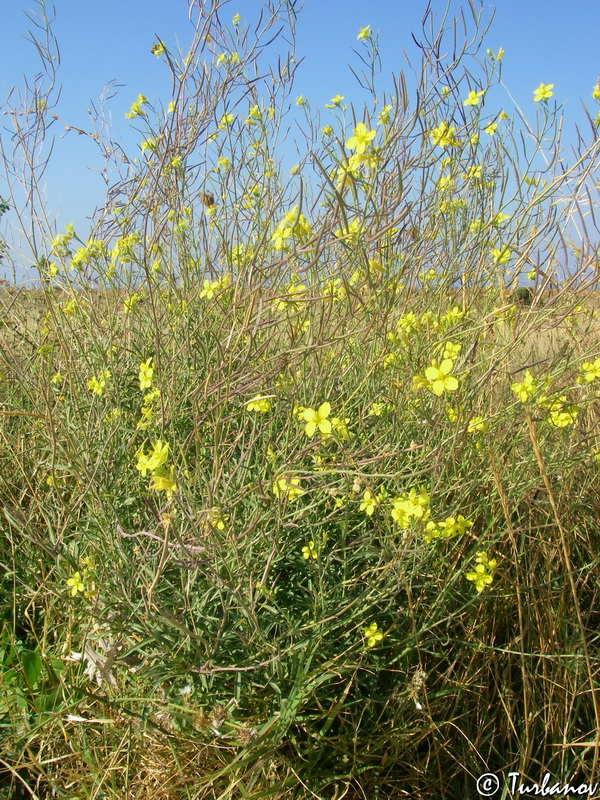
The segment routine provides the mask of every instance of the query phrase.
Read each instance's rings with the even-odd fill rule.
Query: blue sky
[[[98,148],[86,137],[64,132],[64,123],[89,128],[86,110],[97,103],[105,86],[114,83],[115,96],[108,102],[113,137],[133,150],[140,134],[134,133],[124,115],[138,93],[166,103],[171,95],[167,69],[149,51],[158,34],[169,48],[177,44],[186,49],[192,33],[186,0],[112,0],[90,3],[79,0],[56,0],[54,31],[59,42],[61,61],[57,78],[63,89],[57,111],[63,122],[53,128],[57,138],[52,160],[45,176],[48,212],[60,231],[71,221],[84,239],[90,226],[85,220],[104,199],[104,184],[98,171],[102,163]],[[484,20],[496,14],[482,45],[495,51],[505,48],[502,77],[513,98],[531,120],[536,112],[531,93],[541,83],[555,83],[553,100],[565,106],[565,141],[575,141],[574,124],[584,122],[581,100],[596,113],[590,94],[600,72],[597,41],[600,28],[600,4],[595,0],[546,0],[542,2],[503,0],[497,5],[484,3]],[[306,0],[297,20],[296,60],[304,59],[298,69],[294,93],[310,98],[312,108],[321,108],[337,93],[360,107],[362,95],[348,66],[361,67],[352,49],[361,47],[355,38],[361,27],[369,24],[378,35],[382,65],[381,86],[391,88],[389,75],[407,67],[403,49],[413,58],[418,54],[410,33],[419,34],[426,0],[381,0],[369,4],[359,0]],[[30,79],[41,70],[35,49],[24,37],[33,27],[24,12],[39,13],[35,0],[13,0],[3,3],[0,12],[0,100],[2,104],[11,88],[22,86],[24,75]],[[245,20],[255,19],[260,0],[233,0],[221,10],[222,19],[228,22],[236,12]],[[504,88],[496,87],[494,98],[499,107],[510,107],[512,103]],[[432,8],[438,20],[446,9],[446,0],[432,0]],[[469,14],[469,5],[451,0],[451,12]],[[5,214],[0,229],[5,235],[10,215]],[[6,198],[5,182],[0,172],[0,194]],[[8,134],[2,130],[2,140],[7,146]],[[0,265],[0,278],[6,272]]]

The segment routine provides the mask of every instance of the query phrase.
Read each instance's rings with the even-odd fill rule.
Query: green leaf
[[[25,675],[29,689],[33,690],[37,684],[42,670],[42,661],[38,651],[24,650],[20,655],[21,662]]]

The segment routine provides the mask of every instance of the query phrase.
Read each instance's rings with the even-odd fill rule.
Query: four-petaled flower
[[[499,264],[505,264],[509,261],[511,253],[510,249],[507,246],[502,248],[492,248],[491,253],[494,263]]]
[[[429,134],[432,140],[433,144],[443,148],[450,146],[456,146],[458,143],[454,135],[456,130],[454,126],[450,126],[446,123],[441,123],[438,127],[432,130]]]
[[[260,395],[256,396],[246,403],[246,409],[253,412],[260,413],[267,413],[270,409],[270,402],[268,398]]]
[[[475,587],[478,593],[482,592],[486,586],[492,583],[493,576],[492,574],[497,565],[496,559],[489,559],[486,553],[483,551],[477,554],[475,570],[470,572],[466,573],[466,578],[475,583]]]
[[[152,365],[152,357],[149,357],[146,361],[140,364],[139,373],[140,390],[151,388],[154,369]]]
[[[450,391],[455,391],[458,387],[458,382],[456,378],[449,374],[453,366],[453,361],[448,358],[442,360],[441,364],[438,366],[437,362],[434,358],[430,367],[425,370],[425,377],[429,383],[429,387],[435,395],[441,396],[445,390]]]
[[[367,639],[367,646],[372,647],[376,646],[380,642],[381,642],[384,636],[382,632],[378,630],[378,626],[376,622],[372,622],[369,626],[363,629],[364,634]]]
[[[178,488],[174,480],[174,466],[172,466],[168,469],[165,467],[154,468],[151,483],[149,488],[158,491],[164,491],[166,494],[169,500],[172,498],[173,494],[177,492]]]
[[[317,410],[307,408],[302,411],[302,419],[307,423],[305,427],[305,432],[307,436],[313,436],[317,428],[323,434],[330,434],[332,430],[332,425],[331,421],[327,419],[331,411],[331,407],[329,402],[323,402]]]
[[[376,136],[376,131],[372,130],[367,130],[366,126],[363,122],[359,122],[354,130],[354,135],[349,138],[346,143],[346,147],[355,150],[358,155],[364,154],[367,146]]]
[[[144,455],[142,447],[137,453],[138,459],[136,467],[141,473],[144,478],[148,471],[153,471],[158,469],[163,466],[167,459],[169,446],[168,442],[163,445],[162,440],[159,439],[155,444],[149,456]]]
[[[485,92],[484,90],[477,91],[471,90],[467,98],[463,103],[464,106],[475,106],[479,104],[481,98]]]
[[[357,36],[357,40],[366,40],[370,38],[372,33],[370,24],[360,29],[359,33]]]
[[[535,394],[537,387],[536,381],[530,371],[526,369],[524,380],[520,382],[515,382],[511,384],[511,389],[517,396],[521,403],[525,403]]]
[[[111,377],[111,373],[110,370],[104,370],[98,377],[94,376],[87,381],[87,386],[94,395],[100,396],[102,395],[105,387],[107,378]]]
[[[340,106],[341,102],[344,98],[345,97],[338,94],[334,97],[332,98],[330,103],[325,105],[326,108],[328,108],[332,109]]]
[[[68,579],[66,583],[70,590],[70,594],[74,597],[79,592],[84,592],[85,586],[81,579],[81,575],[79,571],[76,571],[72,577]]]
[[[309,559],[317,559],[317,553],[314,541],[309,541],[308,545],[302,548],[303,557],[308,560]]]
[[[300,487],[300,478],[292,478],[284,477],[275,481],[272,485],[272,490],[276,497],[280,498],[284,496],[291,500],[305,493]]]
[[[551,98],[553,94],[552,90],[555,84],[548,84],[540,83],[539,87],[534,90],[534,101],[537,102]]]
[[[580,369],[582,373],[581,377],[577,379],[579,383],[590,383],[596,379],[600,379],[600,358],[598,358],[593,362],[585,362],[581,365]]]
[[[365,512],[368,516],[372,516],[377,505],[376,498],[370,490],[366,489],[363,495],[363,500],[360,505],[360,510]]]

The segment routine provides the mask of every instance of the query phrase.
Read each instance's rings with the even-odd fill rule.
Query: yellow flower
[[[151,490],[161,491],[165,492],[169,501],[173,495],[179,489],[173,479],[174,473],[174,468],[172,465],[169,469],[162,467],[154,469],[150,486]]]
[[[462,177],[466,180],[473,179],[477,180],[483,178],[483,169],[482,165],[474,165],[469,167]]]
[[[152,357],[149,357],[146,361],[140,364],[139,373],[140,391],[151,387],[152,383],[152,379],[154,371],[154,367],[151,365]]]
[[[534,395],[537,388],[536,382],[529,370],[526,370],[523,382],[515,382],[511,385],[511,389],[517,396],[520,402],[524,403],[528,401],[528,399]]]
[[[459,413],[457,409],[453,407],[448,405],[446,408],[446,414],[450,422],[456,422]]]
[[[346,442],[350,437],[350,432],[348,431],[347,424],[350,421],[349,418],[341,419],[334,416],[331,420],[332,432],[339,439]],[[323,440],[330,438],[330,434],[323,434]]]
[[[85,586],[81,579],[81,576],[79,570],[73,574],[73,576],[66,581],[67,585],[70,589],[70,593],[73,598],[79,592],[84,592]]]
[[[246,403],[246,410],[259,413],[265,413],[269,411],[271,406],[269,399],[266,397],[258,395],[256,396]]]
[[[505,264],[509,261],[511,253],[510,249],[506,246],[502,248],[492,248],[491,253],[494,263],[499,264]]]
[[[333,232],[336,238],[346,238],[350,240],[356,239],[362,230],[362,226],[360,220],[357,218],[348,224],[348,227],[345,229],[339,229]]]
[[[598,358],[593,362],[584,362],[580,368],[582,375],[578,382],[584,382],[589,383],[600,377],[600,358]]]
[[[91,390],[94,395],[100,396],[102,395],[106,384],[106,379],[111,376],[110,370],[104,370],[99,377],[95,377],[90,378],[87,382],[87,387]]]
[[[318,410],[307,408],[302,411],[302,419],[307,423],[305,427],[305,432],[307,436],[313,436],[317,428],[323,434],[330,434],[332,430],[332,424],[327,418],[332,410],[329,402],[324,402],[319,406]]]
[[[486,432],[488,428],[487,421],[483,417],[479,416],[474,416],[469,422],[467,432],[469,433],[473,433],[478,430]]]
[[[159,469],[167,461],[169,445],[168,443],[163,444],[159,438],[149,456],[144,455],[142,447],[137,453],[138,460],[136,467],[141,473],[144,478],[148,471],[153,471]]]
[[[493,578],[492,574],[497,566],[497,561],[494,559],[489,559],[485,552],[478,552],[476,559],[476,565],[475,570],[467,573],[466,578],[475,583],[475,587],[478,593],[481,593],[487,585],[491,584]]]
[[[357,36],[357,40],[366,40],[370,39],[372,32],[371,27],[372,26],[368,25],[360,29],[359,33]]]
[[[549,403],[545,403],[545,407],[549,409],[549,421],[556,427],[565,427],[571,424],[575,424],[578,416],[579,410],[578,406],[566,404],[566,396],[562,395],[560,398],[556,398]]]
[[[376,498],[370,490],[366,489],[363,495],[363,500],[360,505],[360,510],[365,512],[368,516],[372,516],[376,507]]]
[[[510,219],[510,215],[507,215],[499,212],[492,218],[492,224],[496,227],[501,225]]]
[[[551,91],[555,84],[551,84],[545,85],[544,83],[540,83],[539,87],[534,90],[534,101],[537,102],[547,99],[551,98],[553,96],[553,92]]]
[[[317,553],[314,541],[309,541],[308,545],[302,548],[303,557],[306,559],[317,559]]]
[[[276,497],[280,498],[284,496],[291,500],[305,493],[300,487],[300,478],[292,478],[284,477],[275,481],[272,485],[272,490]]]
[[[147,98],[142,94],[138,94],[137,100],[131,105],[129,112],[125,114],[125,117],[129,119],[135,118],[137,116],[144,116],[146,112],[142,110],[141,106],[147,102]]]
[[[471,90],[467,98],[463,103],[464,106],[475,106],[479,104],[481,97],[485,94],[484,90],[477,91]]]
[[[291,210],[286,213],[283,219],[271,235],[271,240],[275,249],[280,250],[286,246],[288,239],[293,238],[305,239],[312,233],[311,228],[303,213],[298,213],[298,207],[294,206]]]
[[[463,346],[457,343],[447,342],[444,344],[443,359],[449,359],[454,360],[459,354]]]
[[[354,135],[347,140],[346,147],[353,149],[360,155],[364,154],[366,147],[376,136],[376,131],[372,130],[367,130],[366,126],[363,122],[359,122],[354,130]]]
[[[430,513],[429,508],[430,496],[422,489],[418,495],[414,488],[407,493],[405,492],[401,497],[392,499],[391,502],[392,507],[391,516],[401,529],[406,530],[410,527],[410,522],[411,518],[415,518],[426,521]]]
[[[485,133],[491,136],[495,134],[498,124],[497,122],[493,122],[489,124],[484,128]]]
[[[425,370],[425,377],[429,383],[429,387],[437,396],[441,396],[445,390],[454,391],[458,388],[458,382],[456,378],[449,374],[453,366],[453,361],[446,357],[438,367],[437,361],[434,359],[431,366]]]
[[[219,289],[219,281],[217,280],[212,282],[208,279],[204,279],[203,288],[200,293],[200,298],[213,299],[216,293]]]
[[[388,403],[380,402],[373,402],[367,409],[367,416],[381,416],[385,411],[389,409]]]
[[[148,139],[141,142],[140,146],[143,153],[147,150],[154,152],[156,149],[157,143],[155,139]]]
[[[433,130],[429,134],[432,140],[433,144],[443,148],[450,146],[456,146],[458,143],[454,135],[455,131],[455,127],[451,127],[446,123],[441,123],[438,127]]]
[[[363,631],[364,634],[367,639],[367,646],[372,647],[376,646],[380,642],[381,642],[384,636],[382,632],[378,630],[378,626],[376,622],[372,622],[369,626],[364,628]]]
[[[156,43],[151,49],[151,53],[158,57],[164,53],[165,51],[164,45],[161,43]]]
[[[392,105],[385,105],[382,110],[378,116],[378,124],[384,125],[389,123],[390,119],[390,113],[392,109]]]

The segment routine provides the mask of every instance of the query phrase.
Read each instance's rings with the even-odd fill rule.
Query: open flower
[[[468,95],[468,96],[463,102],[463,106],[475,106],[479,104],[481,97],[485,94],[484,90],[477,91],[471,90]]]
[[[446,391],[455,391],[458,387],[458,380],[453,376],[449,374],[453,366],[453,361],[449,358],[443,359],[439,367],[435,358],[430,366],[425,371],[425,377],[429,383],[429,387],[435,395],[440,396]]]
[[[492,248],[491,253],[494,263],[499,264],[505,264],[509,261],[511,252],[509,248],[505,246],[506,247],[500,248]]]
[[[138,94],[137,100],[131,105],[129,112],[125,114],[125,118],[132,119],[138,116],[142,116],[146,115],[144,111],[141,106],[147,103],[147,99],[143,94]]]
[[[266,397],[258,395],[260,396],[256,396],[246,403],[246,409],[249,411],[259,413],[265,413],[269,411],[271,406],[269,399]]]
[[[318,556],[316,550],[314,541],[309,541],[308,545],[302,548],[303,557],[308,560],[309,559],[316,560]]]
[[[325,402],[321,404],[317,410],[307,408],[302,411],[302,418],[306,423],[305,430],[306,436],[313,436],[317,428],[323,434],[330,434],[332,430],[332,423],[328,418],[331,411],[331,407],[329,402]]]
[[[552,90],[555,84],[548,84],[540,83],[539,87],[534,90],[534,101],[537,102],[551,98],[553,94]]]
[[[151,472],[163,466],[167,459],[169,446],[168,442],[163,445],[162,440],[159,439],[155,444],[149,456],[145,455],[142,448],[137,452],[138,460],[136,467],[141,473],[144,478],[149,470]]]
[[[442,123],[430,132],[430,136],[434,145],[444,148],[451,146],[456,146],[458,142],[455,137],[455,126],[450,126],[446,123]]]
[[[272,490],[276,497],[280,498],[285,497],[288,499],[293,499],[305,493],[300,487],[300,478],[294,478],[284,477],[275,481],[272,485]]]
[[[73,576],[66,581],[67,585],[69,588],[71,596],[74,597],[76,596],[78,592],[84,592],[85,586],[81,578],[81,573],[78,571],[73,574]]]
[[[169,469],[162,467],[154,469],[150,486],[149,488],[158,491],[164,491],[166,494],[169,500],[172,498],[173,494],[177,492],[178,488],[174,480],[174,468],[172,465]]]
[[[511,389],[517,396],[521,403],[525,403],[535,394],[537,387],[536,381],[530,371],[526,370],[523,381],[519,382],[515,382],[511,384]]]
[[[477,554],[476,561],[476,566],[474,570],[466,573],[467,580],[473,581],[477,592],[481,593],[485,587],[491,584],[493,579],[493,572],[497,565],[496,559],[489,559],[487,553],[482,551]]]
[[[140,390],[151,388],[154,369],[152,365],[152,357],[149,357],[146,361],[140,364],[139,371]]]
[[[354,149],[356,153],[360,155],[364,154],[367,146],[376,136],[376,131],[372,130],[367,130],[366,126],[363,122],[359,122],[354,130],[354,135],[349,138],[346,143],[347,148]]]
[[[369,626],[364,628],[363,631],[364,634],[367,639],[367,646],[372,647],[376,646],[380,642],[381,642],[384,636],[382,632],[378,630],[378,626],[376,622],[372,622]]]
[[[578,379],[578,383],[590,383],[596,379],[600,379],[600,358],[598,358],[593,362],[584,362],[580,368],[582,374]]]
[[[366,489],[363,495],[363,500],[360,505],[360,510],[365,512],[368,516],[372,516],[377,505],[376,498],[370,490]]]

